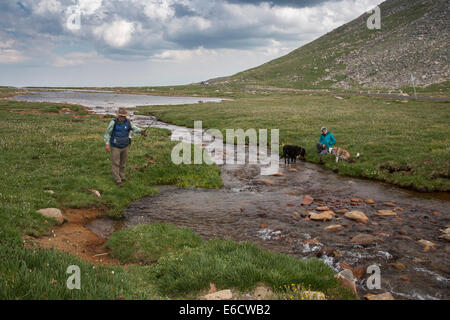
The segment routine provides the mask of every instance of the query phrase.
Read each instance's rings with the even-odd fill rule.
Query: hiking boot
[[[117,186],[119,187],[123,187],[123,186],[122,182],[116,182]]]

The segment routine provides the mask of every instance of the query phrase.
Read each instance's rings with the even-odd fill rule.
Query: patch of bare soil
[[[50,234],[41,236],[37,238],[29,236],[24,236],[23,239],[27,248],[32,248],[36,246],[41,248],[48,249],[52,248],[66,252],[75,255],[84,260],[92,263],[106,265],[117,265],[121,263],[118,260],[110,257],[110,252],[105,246],[106,240],[98,236],[85,226],[100,216],[102,210],[91,208],[86,209],[68,209],[63,212],[64,217],[67,221],[59,226],[54,226]]]

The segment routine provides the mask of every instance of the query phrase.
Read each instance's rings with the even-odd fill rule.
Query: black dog
[[[296,162],[297,157],[300,156],[304,159],[306,153],[305,149],[299,146],[293,145],[285,145],[283,148],[283,155],[279,159],[283,158],[285,159],[285,163]]]

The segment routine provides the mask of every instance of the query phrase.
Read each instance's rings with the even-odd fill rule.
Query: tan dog
[[[350,162],[351,158],[350,153],[346,150],[342,148],[336,147],[338,148],[333,148],[332,153],[335,155],[336,159],[336,164],[339,160],[339,158]],[[359,153],[357,153],[356,158],[359,158]]]

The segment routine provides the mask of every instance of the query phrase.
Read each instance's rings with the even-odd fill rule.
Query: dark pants
[[[328,150],[325,148],[324,148],[322,144],[318,143],[317,142],[316,147],[317,153],[321,155],[326,155],[328,154]]]

